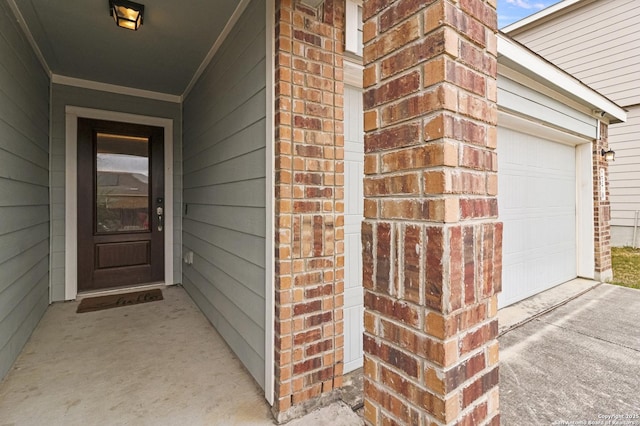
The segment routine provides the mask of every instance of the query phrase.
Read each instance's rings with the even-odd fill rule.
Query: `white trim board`
[[[15,1],[16,0],[7,0],[8,4],[15,16],[18,23],[23,30],[24,34],[32,48],[35,54],[49,77],[52,77],[52,72],[33,36],[26,22]]]
[[[66,106],[65,163],[65,300],[72,300],[76,298],[78,292],[77,283],[77,122],[79,117],[84,118],[141,124],[160,127],[164,128],[165,214],[165,242],[165,285],[170,285],[174,283],[173,270],[174,213],[173,202],[174,197],[173,174],[173,120],[169,119],[71,106]]]
[[[180,98],[182,102],[189,94],[221,46],[249,4],[251,0],[241,0],[231,16],[229,20],[198,68]]]
[[[275,0],[266,0],[266,112],[265,116],[266,124],[266,176],[266,200],[265,209],[266,219],[265,242],[265,390],[265,398],[272,407],[274,402],[275,378],[274,348],[275,325],[274,321],[275,313],[275,291],[274,286],[275,266],[274,262],[275,256],[274,224],[275,220],[274,204],[273,200],[275,176],[274,133],[274,125],[275,117],[274,113],[275,85],[274,67],[275,45]]]
[[[595,0],[586,1],[584,0],[565,0],[546,8],[534,14],[522,19],[503,28],[502,31],[506,33],[510,33],[527,26],[532,23],[537,21],[541,21],[545,18],[550,17],[558,13],[566,11],[568,8],[582,2],[587,4]]]
[[[53,74],[51,77],[52,83],[76,87],[100,91],[138,97],[161,101],[176,103],[181,103],[182,99],[181,96],[162,93],[140,89],[117,85],[82,79]]]
[[[358,47],[362,48],[362,46],[358,46],[358,7],[362,6],[362,0],[347,0],[345,6],[345,50],[356,55],[361,55],[363,51],[359,51]]]
[[[498,113],[498,126],[510,128],[519,132],[539,137],[568,145],[575,146],[591,142],[593,140],[569,132],[565,130],[558,129],[540,121],[538,121],[514,111],[507,110],[503,108],[499,108]]]
[[[345,57],[344,62],[344,84],[363,89],[363,73],[364,67],[361,63],[357,63]]]
[[[528,76],[553,87],[561,93],[579,98],[580,102],[589,105],[592,109],[605,112],[614,121],[626,121],[627,117],[625,110],[604,96],[542,58],[527,49],[518,43],[499,33],[497,39],[498,56],[503,56],[525,68]]]

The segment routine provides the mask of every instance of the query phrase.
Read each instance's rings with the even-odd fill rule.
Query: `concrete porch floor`
[[[51,305],[12,369],[0,386],[0,425],[65,425],[98,424],[145,425],[171,424],[176,425],[220,424],[241,425],[272,424],[269,408],[260,389],[182,288],[172,287],[163,290],[165,300],[156,302],[76,315],[77,302],[58,303]]]
[[[261,390],[181,287],[164,288],[164,301],[76,315],[77,302],[55,304],[50,307],[5,380],[0,383],[0,425],[274,425],[271,413]],[[601,414],[637,416],[640,412],[640,400],[636,391],[640,373],[638,359],[640,336],[636,325],[640,319],[640,291],[622,288],[585,280],[575,280],[499,311],[501,359],[500,401],[503,424],[549,424],[558,420],[594,420]],[[364,422],[344,402],[337,402],[291,422],[287,426],[360,425]],[[352,390],[356,396],[363,386],[359,381]],[[358,403],[343,396],[343,400],[353,405]]]
[[[77,302],[58,303],[51,305],[8,375],[0,384],[0,425],[86,425],[90,424],[131,425],[274,425],[270,411],[262,391],[181,287],[163,288],[164,301],[80,314],[76,314]],[[315,422],[310,414],[306,424],[332,424],[329,417],[338,416],[349,423],[338,424],[361,424],[360,419],[346,405],[335,404],[330,412],[325,413]]]

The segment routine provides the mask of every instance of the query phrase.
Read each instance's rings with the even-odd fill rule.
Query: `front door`
[[[155,127],[78,118],[77,170],[78,174],[78,292],[164,281],[164,161],[163,157],[164,129]]]

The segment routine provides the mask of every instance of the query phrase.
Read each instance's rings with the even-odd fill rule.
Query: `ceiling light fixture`
[[[144,5],[126,0],[109,0],[110,14],[114,19],[117,26],[128,29],[133,30],[139,29],[143,22]]]

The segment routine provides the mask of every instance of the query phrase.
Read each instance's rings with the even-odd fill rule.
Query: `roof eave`
[[[584,3],[589,3],[595,0],[565,0],[541,10],[540,11],[509,25],[500,30],[508,34],[510,34],[525,29],[533,24],[537,25],[542,21],[563,13],[577,4]]]
[[[594,116],[606,117],[611,123],[624,122],[627,118],[626,111],[617,104],[564,71],[505,35],[499,33],[497,47],[498,55],[506,58],[522,67],[521,71],[529,77],[551,87],[555,90],[577,100],[592,109]]]

